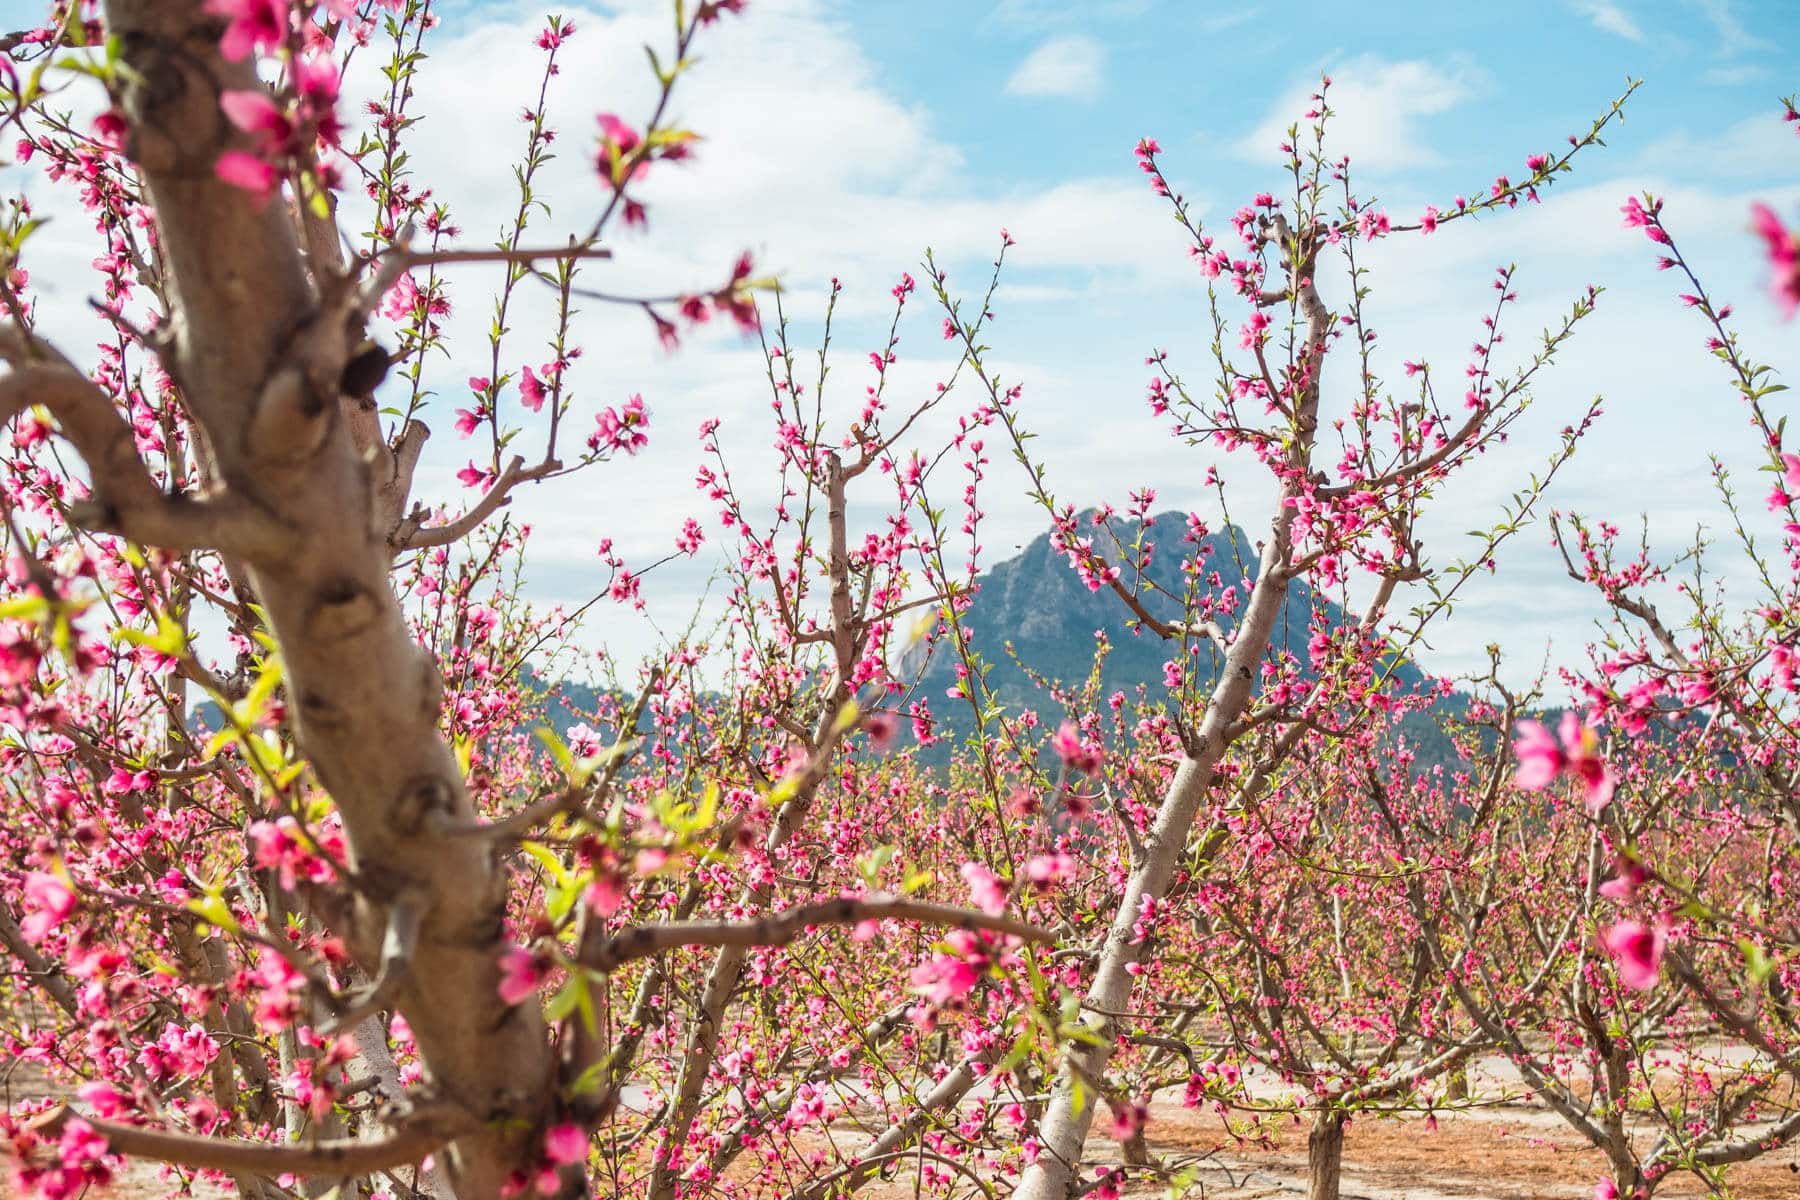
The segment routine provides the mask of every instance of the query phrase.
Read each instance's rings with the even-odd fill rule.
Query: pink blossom
[[[1072,877],[1075,870],[1075,860],[1065,852],[1033,856],[1024,865],[1024,877],[1038,888],[1049,888]]]
[[[899,722],[892,714],[876,712],[871,714],[862,721],[863,729],[869,736],[871,748],[878,753],[886,753],[892,750],[896,743],[899,730]]]
[[[281,43],[288,29],[290,5],[286,0],[207,0],[204,11],[227,19],[227,26],[220,43],[221,54],[230,61],[240,61],[257,51],[273,48]]]
[[[546,397],[546,390],[543,382],[533,372],[530,366],[524,366],[522,370],[522,378],[520,384],[521,401],[525,408],[533,412],[540,412]]]
[[[999,915],[1006,910],[1008,889],[1003,881],[985,866],[975,863],[964,863],[960,869],[960,874],[970,890],[971,896],[977,906],[991,915]]]
[[[33,943],[40,942],[53,929],[67,920],[77,907],[77,896],[64,879],[57,875],[43,872],[33,872],[27,876],[24,885],[25,900],[32,911],[21,920],[20,927],[26,939]]]
[[[221,154],[215,165],[215,175],[222,181],[251,193],[259,205],[268,200],[275,188],[278,174],[274,166],[247,152],[232,150]]]
[[[582,1162],[588,1157],[589,1139],[585,1129],[573,1122],[564,1122],[552,1126],[545,1132],[545,1157],[549,1162],[560,1165],[567,1165]]]
[[[278,870],[282,888],[293,890],[300,878],[312,882],[328,882],[334,877],[331,865],[315,855],[295,817],[284,815],[276,821],[259,820],[250,824],[245,830],[254,847],[254,862],[260,868]]]
[[[499,996],[507,1005],[518,1005],[533,995],[547,974],[547,964],[537,955],[528,950],[514,947],[500,957],[502,977],[498,985]]]
[[[979,933],[963,930],[954,930],[945,938],[950,951],[936,953],[930,960],[915,967],[911,974],[911,983],[931,1004],[940,1006],[958,1001],[972,990],[992,960],[985,948],[986,943]]]
[[[1800,494],[1800,454],[1784,452],[1780,455],[1783,468],[1783,485],[1790,494]]]
[[[1052,739],[1052,748],[1066,768],[1092,773],[1098,770],[1100,763],[1099,757],[1084,744],[1076,727],[1071,722],[1063,721]]]
[[[605,868],[597,871],[583,898],[596,915],[606,917],[615,913],[623,902],[626,890],[624,877],[617,869]]]
[[[114,1119],[127,1111],[129,1106],[128,1099],[110,1084],[103,1081],[93,1081],[76,1088],[76,1095],[93,1110],[94,1114],[103,1119]]]
[[[647,434],[642,431],[648,426],[648,415],[641,395],[633,394],[619,411],[609,406],[596,416],[597,429],[588,439],[589,448],[598,454],[602,448],[634,454],[648,442]]]
[[[1598,753],[1598,735],[1594,729],[1582,723],[1574,712],[1564,713],[1560,728],[1561,745],[1540,722],[1528,720],[1519,723],[1514,749],[1519,764],[1514,782],[1528,790],[1539,790],[1547,786],[1558,774],[1567,773],[1579,779],[1585,787],[1585,804],[1589,812],[1597,815],[1612,799],[1616,782],[1615,776]]]
[[[1643,228],[1650,239],[1659,243],[1667,243],[1668,237],[1659,226],[1657,219],[1661,206],[1661,201],[1653,199],[1650,207],[1646,208],[1636,196],[1630,196],[1620,210],[1623,215],[1623,225],[1627,228]]]
[[[1111,1120],[1107,1131],[1116,1140],[1122,1142],[1129,1141],[1142,1131],[1148,1120],[1148,1103],[1143,1100],[1113,1102],[1111,1109]]]
[[[292,131],[292,126],[269,95],[261,90],[225,90],[220,93],[220,107],[232,124],[245,132],[260,135],[264,146],[277,146],[286,140]]]
[[[1800,237],[1786,228],[1772,209],[1761,203],[1752,206],[1752,225],[1755,232],[1764,239],[1768,258],[1774,273],[1771,279],[1771,290],[1784,319],[1791,319],[1800,307]]]
[[[1666,945],[1666,935],[1660,925],[1654,928],[1636,920],[1624,920],[1603,931],[1600,939],[1603,947],[1613,959],[1621,981],[1635,990],[1648,990],[1656,985]]]
[[[602,113],[597,116],[597,121],[600,126],[602,138],[609,148],[616,148],[620,155],[628,154],[640,144],[641,136],[635,129],[614,114]]]
[[[1614,877],[1601,884],[1598,890],[1600,894],[1622,903],[1628,903],[1635,899],[1638,889],[1649,877],[1648,872],[1637,860],[1622,854],[1616,861]]]

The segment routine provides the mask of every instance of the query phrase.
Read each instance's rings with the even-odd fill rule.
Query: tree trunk
[[[1339,1200],[1342,1166],[1345,1114],[1341,1109],[1322,1107],[1314,1110],[1308,1137],[1308,1200]]]
[[[1083,1146],[1097,1106],[1090,1096],[1100,1088],[1117,1039],[1116,1020],[1104,1014],[1129,1010],[1134,978],[1127,969],[1143,951],[1133,932],[1146,897],[1161,901],[1182,858],[1197,809],[1215,782],[1215,769],[1237,736],[1233,730],[1253,699],[1259,661],[1265,653],[1293,579],[1292,527],[1308,474],[1319,405],[1319,380],[1332,320],[1313,285],[1311,260],[1292,239],[1285,219],[1276,215],[1259,236],[1283,249],[1294,301],[1306,324],[1299,340],[1293,402],[1294,436],[1283,467],[1276,510],[1260,554],[1259,571],[1197,730],[1171,780],[1152,829],[1146,837],[1104,943],[1088,995],[1089,1026],[1097,1035],[1094,1042],[1069,1046],[1040,1133],[1042,1150],[1023,1178],[1013,1200],[1067,1200],[1077,1179]],[[1083,1080],[1088,1102],[1076,1109],[1077,1084]]]
[[[1143,951],[1134,931],[1146,897],[1161,901],[1183,856],[1198,808],[1214,782],[1214,768],[1229,746],[1229,728],[1243,713],[1251,699],[1256,664],[1266,649],[1290,581],[1286,571],[1293,508],[1283,505],[1277,511],[1262,556],[1259,574],[1197,735],[1197,744],[1185,754],[1171,779],[1109,929],[1087,997],[1090,1025],[1098,1035],[1094,1042],[1070,1045],[1040,1129],[1041,1153],[1022,1179],[1014,1200],[1064,1200],[1076,1179],[1084,1143],[1096,1108],[1094,1097],[1111,1057],[1118,1033],[1114,1019],[1103,1014],[1128,1010],[1134,979],[1128,968]],[[1076,1083],[1083,1078],[1092,1082],[1083,1088],[1087,1102],[1076,1109]]]
[[[214,173],[220,153],[250,144],[219,112],[220,92],[259,88],[253,61],[228,62],[219,51],[220,21],[195,0],[107,0],[107,19],[129,69],[123,99],[128,151],[137,164],[157,222],[157,243],[171,298],[166,358],[200,435],[195,439],[213,489],[204,499],[172,501],[140,485],[145,476],[128,437],[90,467],[100,489],[94,525],[127,529],[146,511],[157,524],[135,526],[156,546],[217,548],[258,596],[280,652],[288,719],[298,747],[341,814],[356,888],[354,906],[325,915],[367,973],[376,973],[389,917],[402,902],[422,914],[414,955],[392,998],[413,1028],[430,1085],[420,1095],[459,1137],[437,1156],[460,1200],[496,1198],[512,1173],[536,1167],[556,1072],[539,1006],[501,1002],[498,959],[505,947],[506,870],[484,839],[445,832],[476,820],[457,760],[438,728],[442,681],[433,657],[414,642],[390,583],[391,555],[374,499],[394,463],[384,444],[356,446],[339,383],[362,320],[341,279],[309,279],[285,204],[261,203]]]

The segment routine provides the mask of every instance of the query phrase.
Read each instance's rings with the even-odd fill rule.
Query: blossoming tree
[[[1146,1097],[1170,1083],[1212,1103],[1246,1103],[1242,1067],[1286,1074],[1315,1123],[1315,1196],[1333,1195],[1345,1111],[1420,1102],[1436,1077],[1491,1044],[1530,1060],[1508,1026],[1528,1011],[1584,1064],[1620,1062],[1591,997],[1653,1022],[1702,1011],[1775,1064],[1733,1076],[1708,1139],[1671,1118],[1667,1152],[1605,1145],[1619,1190],[1739,1144],[1792,1066],[1786,1039],[1737,1005],[1728,936],[1777,956],[1788,932],[1728,888],[1764,824],[1733,823],[1717,857],[1677,881],[1658,850],[1722,815],[1682,792],[1675,751],[1616,768],[1583,722],[1521,734],[1518,791],[1503,791],[1505,739],[1479,773],[1432,780],[1366,769],[1438,695],[1398,682],[1425,630],[1531,515],[1598,409],[1589,405],[1546,450],[1548,465],[1457,564],[1428,559],[1416,531],[1427,505],[1520,418],[1535,383],[1597,301],[1591,289],[1525,354],[1501,345],[1514,273],[1500,271],[1457,397],[1414,360],[1398,390],[1376,376],[1363,250],[1379,237],[1454,238],[1459,221],[1537,200],[1620,111],[1480,192],[1395,220],[1326,151],[1326,90],[1286,143],[1291,194],[1256,196],[1219,241],[1168,184],[1154,140],[1137,160],[1174,215],[1211,298],[1214,387],[1191,389],[1159,350],[1148,401],[1176,437],[1249,459],[1269,480],[1264,529],[1231,582],[1219,570],[1226,506],[1152,545],[1152,488],[1082,524],[1029,451],[1029,400],[990,357],[995,283],[964,301],[929,255],[922,277],[959,361],[935,390],[903,396],[888,378],[919,283],[905,274],[866,389],[844,400],[802,366],[783,308],[747,257],[675,296],[618,296],[589,286],[617,228],[649,224],[640,181],[693,153],[694,135],[665,117],[695,46],[741,2],[677,3],[648,120],[596,113],[592,211],[546,237],[534,192],[557,132],[543,97],[575,25],[552,17],[535,35],[544,74],[517,159],[518,206],[495,246],[473,248],[407,163],[430,0],[62,0],[42,27],[5,40],[0,95],[19,158],[78,196],[100,240],[97,353],[69,354],[30,277],[40,214],[18,199],[0,216],[0,418],[9,423],[0,666],[5,871],[6,1049],[58,1076],[74,1103],[40,1100],[6,1118],[20,1185],[60,1199],[106,1179],[120,1156],[153,1160],[264,1199],[334,1186],[429,1197],[847,1195],[904,1166],[934,1195],[1009,1185],[1036,1200],[1119,1186],[1084,1150],[1097,1112],[1144,1172]],[[576,301],[619,301],[667,345],[715,317],[763,338],[776,459],[773,503],[740,477],[739,430],[706,422],[699,486],[726,530],[723,611],[590,697],[547,696],[557,645],[586,611],[539,610],[519,594],[530,533],[506,508],[518,489],[646,450],[650,408],[634,394],[570,429],[584,365]],[[1039,679],[1057,718],[997,702],[973,608],[993,447],[1016,456],[1073,570],[1169,650],[1162,691],[1129,698],[1088,681]],[[1745,736],[1722,751],[1757,765],[1784,821],[1790,789],[1772,752],[1793,674],[1782,593],[1753,639],[1686,649],[1630,591],[1642,579],[1579,526],[1570,565],[1654,638],[1604,667],[1588,699],[1630,729],[1674,690],[1690,707],[1727,703]],[[433,395],[455,271],[495,277],[494,318],[461,407]],[[461,511],[416,496],[435,406],[457,434]],[[345,63],[384,46],[383,91],[357,133],[341,107]],[[602,542],[600,602],[638,604],[647,571]],[[1758,215],[1784,304],[1795,297],[1795,241],[1772,211]],[[531,294],[553,300],[540,351],[522,351],[511,325]],[[1407,982],[1403,1020],[1375,1014],[1356,977]],[[1567,774],[1588,798],[1533,826],[1537,792]],[[1482,975],[1492,946],[1530,943],[1542,969]],[[953,664],[949,696],[918,694],[918,646]],[[1769,392],[1720,326],[1719,349],[1754,408]],[[1677,798],[1615,827],[1622,801],[1667,785]],[[1604,932],[1603,953],[1569,953],[1557,921]],[[1584,885],[1548,883],[1575,841],[1588,849]],[[1547,1094],[1573,1105],[1568,1056],[1539,1070]],[[575,704],[562,735],[536,729],[546,703]],[[1800,977],[1755,960],[1776,1004]],[[670,553],[694,555],[708,534],[690,520]],[[1776,471],[1797,470],[1759,409]],[[1686,926],[1648,907],[1679,888]],[[1629,215],[1660,235],[1655,204]]]

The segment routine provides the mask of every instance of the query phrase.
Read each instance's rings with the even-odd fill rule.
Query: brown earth
[[[1605,1160],[1542,1106],[1510,1103],[1439,1115],[1434,1125],[1418,1115],[1389,1119],[1366,1117],[1352,1121],[1346,1131],[1342,1195],[1347,1200],[1586,1200],[1605,1167]],[[1145,1139],[1152,1158],[1168,1168],[1193,1167],[1195,1183],[1188,1200],[1258,1200],[1304,1194],[1307,1130],[1302,1123],[1286,1119],[1267,1125],[1268,1146],[1237,1140],[1219,1116],[1208,1110],[1187,1110],[1171,1099],[1154,1103]],[[1740,1200],[1792,1200],[1800,1195],[1800,1149],[1787,1146],[1729,1171],[1730,1194]],[[112,1186],[89,1193],[83,1200],[149,1200],[183,1192],[210,1198],[226,1194],[201,1184],[187,1188],[155,1163],[133,1163]],[[1657,1198],[1709,1195],[1705,1182],[1693,1175],[1676,1175],[1657,1188]],[[913,1200],[916,1191],[909,1176],[865,1188],[867,1200]],[[35,1073],[0,1072],[14,1102],[42,1091]],[[1140,1175],[1124,1185],[1124,1194],[1132,1200],[1166,1196],[1166,1184]],[[1087,1144],[1089,1163],[1120,1162],[1119,1145],[1098,1135]],[[846,1151],[859,1139],[834,1137]],[[12,1194],[0,1175],[0,1200]]]

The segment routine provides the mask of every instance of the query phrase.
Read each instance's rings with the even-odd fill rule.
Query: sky
[[[1558,430],[1601,393],[1606,413],[1548,499],[1554,507],[1650,526],[1653,545],[1669,552],[1727,528],[1709,480],[1707,450],[1748,473],[1758,460],[1743,410],[1641,232],[1621,228],[1618,206],[1646,188],[1666,197],[1668,222],[1716,295],[1737,303],[1746,348],[1791,378],[1800,362],[1800,324],[1778,321],[1747,214],[1756,199],[1800,220],[1800,141],[1782,121],[1779,97],[1800,90],[1800,7],[1789,0],[1540,0],[1504,5],[1283,5],[1278,19],[1252,5],[1138,0],[858,3],[826,0],[758,0],[707,32],[673,112],[704,137],[694,161],[648,180],[649,232],[618,237],[614,262],[589,267],[588,284],[613,290],[681,291],[713,282],[743,249],[782,280],[799,350],[815,345],[829,279],[843,282],[828,411],[853,419],[892,311],[889,289],[932,248],[959,295],[979,289],[1003,227],[1017,240],[995,303],[993,362],[1025,388],[1021,409],[1060,498],[1085,508],[1154,486],[1158,507],[1217,513],[1200,482],[1217,455],[1172,439],[1144,404],[1145,356],[1157,348],[1189,379],[1209,378],[1204,281],[1131,156],[1139,137],[1158,138],[1166,172],[1216,233],[1249,197],[1282,184],[1276,146],[1324,72],[1333,76],[1333,146],[1350,155],[1358,189],[1401,218],[1474,192],[1589,126],[1634,77],[1645,81],[1603,148],[1587,152],[1539,205],[1372,247],[1372,310],[1388,379],[1410,358],[1459,369],[1488,303],[1493,268],[1516,263],[1515,354],[1593,282],[1608,291],[1510,439],[1443,494],[1424,528],[1427,554],[1445,563],[1546,458]],[[718,323],[669,356],[634,313],[595,307],[577,319],[576,429],[589,429],[595,410],[641,393],[652,412],[651,444],[641,455],[532,489],[512,509],[535,527],[526,591],[544,603],[580,604],[605,583],[595,544],[607,536],[632,566],[664,556],[688,516],[707,526],[708,547],[646,579],[644,614],[603,604],[580,638],[628,661],[686,623],[719,565],[716,508],[693,488],[699,421],[714,416],[741,480],[773,460],[761,351]],[[527,240],[550,243],[590,222],[603,200],[589,165],[599,111],[640,123],[654,95],[642,44],[668,42],[669,6],[657,0],[591,8],[447,1],[418,88],[411,166],[475,244],[491,243],[517,202],[512,173],[543,57],[532,41],[546,11],[576,22],[547,104],[562,152],[542,191],[552,210]],[[1595,597],[1562,574],[1541,523],[1516,538],[1420,655],[1425,668],[1449,675],[1483,666],[1489,642],[1502,642],[1513,679],[1580,657],[1599,611]],[[470,457],[449,426],[470,374],[482,375],[495,272],[466,269],[452,280],[452,356],[433,363],[435,436],[420,483],[427,502],[466,503],[453,474]],[[985,482],[986,556],[996,562],[1044,529],[1018,468],[996,451]],[[889,396],[923,396],[954,366],[923,294],[903,330]],[[1234,518],[1253,529],[1266,523],[1273,488],[1253,470],[1229,470]],[[534,292],[516,314],[510,357],[537,364],[549,297]],[[93,256],[78,215],[37,250],[44,271]],[[45,296],[46,313],[81,326],[78,272]],[[1763,479],[1739,475],[1758,517]]]

